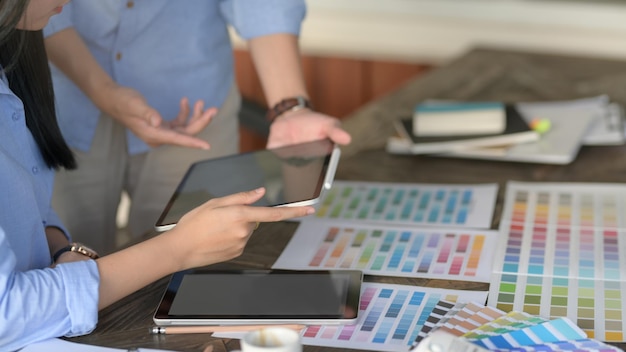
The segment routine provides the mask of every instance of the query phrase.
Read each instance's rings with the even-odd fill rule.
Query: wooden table
[[[409,116],[415,102],[428,98],[519,101],[570,99],[608,93],[614,101],[626,103],[626,62],[477,49],[450,64],[411,82],[396,92],[366,106],[345,120],[345,128],[353,135],[354,143],[345,149],[335,178],[339,180],[379,181],[426,183],[473,183],[496,182],[500,187],[492,228],[497,228],[502,209],[504,186],[507,180],[540,181],[623,182],[626,178],[626,146],[599,147],[584,147],[575,161],[567,166],[438,158],[425,156],[397,156],[387,154],[383,149],[387,137],[392,134],[391,120],[403,116]],[[206,345],[212,344],[215,351],[227,351],[239,348],[238,340],[213,339],[208,335],[150,335],[147,330],[152,324],[152,315],[168,281],[163,279],[126,298],[101,312],[97,329],[90,335],[71,339],[72,341],[121,348],[142,347],[201,352]],[[214,267],[238,267],[270,268],[297,228],[297,223],[264,223],[252,236],[244,254],[235,260]],[[420,279],[377,277],[373,281],[457,289],[488,290],[488,284],[481,283]],[[305,346],[305,351],[330,351],[339,349]],[[624,349],[626,344],[618,344]]]

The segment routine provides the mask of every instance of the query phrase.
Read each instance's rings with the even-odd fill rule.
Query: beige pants
[[[130,198],[131,204],[128,216],[128,228],[132,237],[140,236],[153,229],[156,221],[161,212],[190,165],[195,161],[236,153],[239,147],[238,113],[242,99],[234,86],[227,99],[209,125],[196,136],[208,141],[211,146],[210,151],[171,146],[160,146],[148,152],[135,155],[128,154],[124,127],[113,119],[104,115],[100,116],[98,127],[91,148],[87,153],[73,149],[79,166],[76,170],[58,172],[56,177],[52,202],[54,208],[70,232],[73,240],[82,242],[103,254],[110,253],[116,249],[117,211],[122,192],[126,191]]]

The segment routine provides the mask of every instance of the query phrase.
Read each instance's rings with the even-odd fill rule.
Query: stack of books
[[[432,154],[447,153],[480,148],[508,146],[515,144],[533,142],[539,140],[539,133],[532,129],[514,105],[497,102],[426,102],[417,105],[412,117],[407,118],[396,121],[397,136],[391,137],[387,144],[387,150],[392,153],[403,154]]]
[[[417,105],[412,116],[396,121],[395,126],[397,133],[388,139],[386,151],[396,154],[428,154],[440,157],[449,157],[552,164],[569,164],[575,159],[582,145],[620,145],[626,142],[623,108],[603,95],[571,100],[519,103],[427,101]],[[537,121],[548,122],[538,129],[532,124]]]

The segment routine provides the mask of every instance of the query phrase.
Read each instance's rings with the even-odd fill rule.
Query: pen
[[[296,330],[302,330],[307,326],[298,324],[278,325],[269,324],[267,325],[239,325],[203,326],[154,326],[149,329],[150,334],[178,334],[201,333],[226,332],[243,332],[272,327],[281,327]]]

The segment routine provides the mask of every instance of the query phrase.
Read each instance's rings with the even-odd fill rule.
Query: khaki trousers
[[[96,134],[89,152],[83,152],[73,148],[78,164],[78,169],[67,171],[63,170],[56,174],[52,203],[53,207],[70,232],[74,241],[82,242],[104,255],[116,250],[117,212],[123,190],[127,193],[131,202],[128,217],[128,229],[133,239],[154,229],[154,224],[190,165],[197,161],[237,153],[239,149],[238,114],[242,99],[234,86],[227,99],[209,125],[196,136],[208,141],[212,147],[208,151],[172,146],[160,146],[148,152],[130,156],[127,151],[126,134],[125,127],[105,114],[100,116]]]

